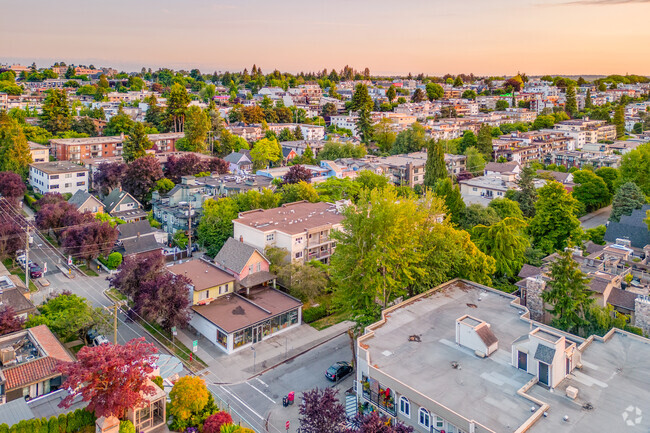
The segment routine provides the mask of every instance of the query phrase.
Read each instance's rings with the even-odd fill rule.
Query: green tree
[[[265,138],[255,143],[254,147],[250,152],[253,164],[254,164],[254,169],[260,169],[268,166],[269,163],[280,161],[282,157],[281,147],[278,141]]]
[[[559,329],[575,334],[580,334],[582,329],[589,324],[585,317],[594,302],[588,287],[589,279],[586,274],[581,271],[578,263],[573,259],[571,250],[567,249],[559,252],[557,257],[550,267],[550,280],[547,284],[548,288],[542,294],[542,299],[552,307],[547,310],[553,315],[552,324]]]
[[[508,102],[505,100],[498,100],[495,107],[496,111],[505,111],[509,106]]]
[[[620,177],[619,171],[612,167],[601,167],[596,170],[595,173],[598,177],[602,178],[606,184],[611,195],[613,195],[616,191],[616,187],[619,181]]]
[[[427,97],[424,92],[421,88],[417,88],[413,94],[411,98],[411,101],[415,103],[423,102]]]
[[[459,187],[453,185],[450,178],[445,178],[438,181],[435,186],[435,194],[444,200],[447,214],[452,222],[458,223],[464,214],[465,204],[462,198]]]
[[[441,144],[439,141],[429,140],[427,155],[427,160],[425,165],[424,184],[427,187],[433,189],[439,180],[447,178],[448,175],[447,168],[444,158],[444,152]]]
[[[476,136],[472,131],[466,130],[464,132],[458,147],[458,150],[463,153],[464,153],[467,148],[472,147],[476,147],[478,143],[478,140]]]
[[[319,200],[318,194],[313,185],[303,181],[299,181],[298,183],[286,184],[282,187],[282,194],[281,203],[290,203],[305,200],[313,203]]]
[[[475,146],[471,146],[465,149],[464,154],[466,157],[466,170],[471,173],[475,175],[479,176],[483,174],[485,164],[485,160],[481,152],[478,151]]]
[[[205,248],[208,256],[214,257],[225,243],[229,237],[233,236],[233,220],[238,217],[238,209],[234,201],[230,198],[221,198],[217,199],[209,199],[204,204],[203,215],[197,228],[197,234],[199,243]]]
[[[129,134],[131,130],[132,130],[136,123],[132,120],[130,116],[125,113],[121,107],[120,107],[117,114],[111,117],[104,129],[103,134],[107,136],[125,134]]]
[[[487,207],[477,203],[473,203],[465,208],[459,222],[459,226],[467,231],[471,231],[474,226],[481,225],[489,226],[500,221],[499,216],[493,208]]]
[[[605,225],[600,225],[590,229],[585,230],[585,234],[587,239],[599,245],[605,245],[604,236],[606,232],[607,228]]]
[[[426,137],[425,139],[426,132],[424,128],[420,123],[416,122],[409,128],[401,132],[397,135],[396,140],[391,150],[391,154],[399,154],[415,152],[423,149],[427,144]]]
[[[350,109],[353,111],[359,111],[365,108],[369,111],[373,109],[374,103],[370,95],[369,94],[367,86],[363,84],[357,84],[351,101]]]
[[[566,88],[566,92],[565,96],[566,100],[565,105],[565,112],[571,117],[575,116],[578,111],[576,96],[575,86],[570,85]]]
[[[427,96],[430,101],[441,99],[444,95],[444,91],[443,87],[439,84],[431,82],[430,82],[426,84],[426,90]]]
[[[32,161],[31,155],[25,134],[23,133],[23,129],[17,121],[9,117],[3,110],[0,114],[0,172],[11,171],[21,175],[25,179],[28,174],[29,165]]]
[[[588,88],[586,93],[585,100],[585,108],[587,109],[591,109],[593,108],[593,104],[591,96],[591,90],[589,89]]]
[[[574,181],[577,185],[573,189],[573,195],[577,200],[583,204],[586,212],[591,212],[606,206],[610,203],[612,196],[604,180],[593,172],[588,170],[580,170],[573,173]]]
[[[396,96],[396,90],[395,86],[391,84],[391,86],[387,89],[386,94],[386,96],[391,103],[392,103]]]
[[[357,132],[361,139],[362,143],[367,144],[371,141],[372,137],[373,128],[370,115],[370,111],[364,105],[358,112],[359,116],[356,125]]]
[[[39,315],[31,315],[25,325],[27,327],[32,327],[44,324],[46,325],[65,342],[72,341],[79,338],[85,339],[87,331],[95,328],[98,332],[105,333],[108,329],[111,322],[108,317],[108,313],[99,307],[94,308],[89,305],[86,299],[73,294],[61,294],[50,299],[39,308]]]
[[[615,110],[614,119],[613,117],[613,122],[616,126],[617,138],[622,138],[625,134],[625,114],[623,105],[619,105]]]
[[[498,198],[491,200],[487,206],[495,210],[500,219],[510,218],[523,219],[523,214],[517,202],[506,198]]]
[[[190,98],[185,87],[180,84],[176,83],[172,85],[170,93],[167,99],[167,110],[168,120],[171,124],[171,129],[175,132],[180,132],[184,131],[185,117],[190,100]]]
[[[535,205],[535,215],[530,222],[529,229],[535,248],[539,249],[548,254],[558,250],[562,250],[572,242],[577,242],[582,236],[579,221],[575,215],[577,200],[566,191],[560,183],[553,181],[548,183],[538,191],[539,197]]]
[[[396,135],[392,127],[392,123],[390,119],[386,118],[382,118],[374,127],[373,132],[373,137],[375,141],[381,152],[389,153],[396,139]]]
[[[530,245],[528,240],[524,233],[527,225],[522,219],[508,217],[489,226],[481,225],[475,226],[472,231],[472,239],[478,248],[486,254],[495,259],[496,269],[497,274],[512,277],[517,275],[524,263],[526,250]]]
[[[192,416],[201,412],[209,403],[210,392],[207,388],[203,379],[197,376],[183,376],[175,383],[169,394],[170,402],[168,406],[168,412],[176,419],[180,421],[188,421]]]
[[[640,188],[645,195],[650,195],[650,143],[646,143],[639,146],[635,149],[623,155],[621,159],[621,164],[619,169],[620,175],[620,179],[618,183],[621,184],[628,182],[633,182]]]
[[[462,78],[461,79],[460,75],[456,77],[453,84],[453,87],[463,87],[464,85]]]
[[[40,126],[47,130],[53,134],[64,132],[70,129],[72,118],[72,114],[67,99],[66,90],[55,90],[50,90],[50,93],[43,103],[42,110],[40,116]]]
[[[144,127],[143,123],[136,122],[132,128],[127,138],[125,138],[123,146],[123,159],[128,163],[146,155],[146,150],[152,149],[153,144],[149,139]]]
[[[208,133],[211,128],[211,123],[209,117],[203,110],[196,106],[191,106],[186,112],[184,132],[186,141],[185,144],[181,150],[204,153],[206,150]]]
[[[493,146],[492,148],[492,127],[487,124],[483,124],[480,129],[478,134],[477,141],[477,148],[482,154],[487,161],[492,159]]]
[[[535,203],[537,200],[537,193],[534,182],[535,174],[535,170],[529,166],[525,166],[521,172],[517,184],[518,189],[514,193],[512,199],[517,202],[524,216],[531,219],[535,214]]]
[[[646,203],[646,197],[638,186],[632,182],[627,182],[620,186],[620,187],[614,196],[612,203],[612,211],[610,217],[610,221],[619,222],[622,215],[630,215],[635,209],[639,209]]]

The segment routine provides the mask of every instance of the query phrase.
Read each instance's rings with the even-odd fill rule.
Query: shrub
[[[0,424],[0,433],[8,433],[9,431],[9,426],[7,424],[3,423],[4,424]]]
[[[135,428],[133,424],[130,420],[124,420],[126,421],[121,421],[119,427],[119,433],[135,433]]]
[[[59,433],[58,417],[53,416],[49,419],[48,426],[48,432],[51,433]]]
[[[112,252],[114,253],[109,254],[105,263],[108,268],[113,270],[118,268],[122,262],[123,261],[123,257],[121,253],[117,252]]]
[[[232,424],[232,418],[229,413],[222,411],[209,416],[205,421],[203,428],[203,433],[220,433],[222,425]]]
[[[307,308],[303,310],[303,321],[306,323],[311,323],[328,315],[328,311],[326,305],[322,305],[315,307]]]
[[[163,379],[161,376],[155,376],[152,380],[159,388],[164,390]]]
[[[62,413],[58,416],[59,432],[60,433],[66,433],[67,423],[67,415]]]

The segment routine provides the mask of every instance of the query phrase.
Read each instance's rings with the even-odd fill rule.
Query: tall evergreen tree
[[[491,160],[492,158],[493,147],[492,146],[492,127],[487,124],[483,124],[480,129],[478,134],[477,141],[477,149],[482,153],[486,160]]]
[[[572,117],[578,112],[577,106],[575,86],[569,85],[566,90],[566,95],[565,110],[567,114]]]
[[[613,117],[613,122],[616,126],[617,138],[622,138],[625,134],[625,119],[624,106],[620,104],[615,110],[614,119]]]
[[[446,178],[448,174],[446,165],[444,159],[444,152],[440,142],[433,139],[429,141],[427,153],[427,159],[425,167],[424,184],[427,187],[433,189],[438,181],[438,180]]]
[[[585,108],[590,109],[592,109],[594,105],[593,104],[591,96],[591,90],[589,89],[588,88],[586,93],[585,100]]]
[[[369,109],[364,106],[359,110],[359,115],[356,126],[357,132],[361,139],[362,143],[368,144],[372,138],[373,127],[372,126]]]
[[[550,280],[548,284],[549,289],[542,293],[542,299],[552,307],[548,311],[554,315],[552,322],[555,327],[574,334],[580,334],[581,329],[588,325],[586,317],[594,301],[588,288],[589,278],[581,270],[578,263],[573,259],[571,250],[567,249],[558,253],[557,259],[550,266]]]
[[[394,99],[395,99],[396,95],[396,91],[395,86],[391,84],[391,85],[386,92],[386,96],[391,104]]]
[[[614,196],[612,204],[612,212],[610,217],[610,221],[618,222],[623,215],[629,215],[636,209],[640,209],[645,203],[646,199],[645,196],[639,187],[634,182],[625,182],[619,189]]]
[[[124,161],[128,163],[146,155],[146,150],[153,148],[153,143],[148,138],[143,124],[137,121],[130,132],[129,136],[124,140],[123,149],[123,155]]]
[[[190,98],[185,87],[177,83],[172,86],[167,103],[167,110],[168,120],[171,124],[171,129],[175,132],[182,132],[184,129],[185,116],[190,100]]]
[[[450,178],[445,178],[440,180],[436,183],[434,192],[438,196],[444,199],[447,210],[447,214],[451,216],[451,222],[458,223],[461,219],[466,206],[462,198],[459,187],[453,185]]]
[[[519,188],[514,194],[513,198],[519,205],[524,216],[528,218],[535,216],[535,203],[537,199],[537,193],[535,189],[534,182],[535,170],[531,167],[526,165],[521,172],[519,180],[516,182]]]
[[[164,110],[158,104],[157,98],[153,94],[148,100],[148,107],[147,111],[145,115],[145,121],[155,127],[158,131],[163,132],[164,130],[163,124],[164,122]]]
[[[41,126],[53,134],[64,132],[70,129],[72,118],[72,114],[67,100],[66,91],[64,90],[57,90],[55,89],[50,92],[49,96],[45,99],[40,117],[40,122]]]
[[[351,101],[350,109],[353,111],[360,111],[365,107],[368,111],[372,109],[374,105],[373,101],[370,95],[369,95],[367,86],[363,84],[357,84]]]

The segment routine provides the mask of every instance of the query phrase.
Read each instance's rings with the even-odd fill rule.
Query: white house
[[[69,193],[73,194],[80,190],[86,192],[88,191],[88,178],[89,170],[79,165],[69,161],[56,161],[54,162],[43,162],[30,164],[29,175],[29,183],[36,190],[42,194],[50,192],[58,193],[62,194]]]

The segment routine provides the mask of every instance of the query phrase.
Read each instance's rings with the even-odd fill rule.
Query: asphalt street
[[[339,392],[340,400],[344,403],[345,391],[352,387],[354,374],[349,375],[336,385],[324,377],[325,371],[329,366],[338,361],[352,361],[352,352],[349,335],[345,334],[338,337],[250,380],[241,383],[224,386],[212,384],[223,381],[218,372],[209,372],[204,376],[212,392],[224,403],[230,407],[234,419],[248,425],[258,432],[285,433],[286,420],[290,422],[289,432],[296,432],[298,425],[298,409],[302,392],[316,388],[335,387]],[[293,406],[283,407],[282,400],[290,391],[295,392],[295,402]]]
[[[594,228],[601,225],[606,225],[611,214],[612,209],[611,205],[606,207],[605,207],[584,216],[580,218],[581,225],[584,230]]]

